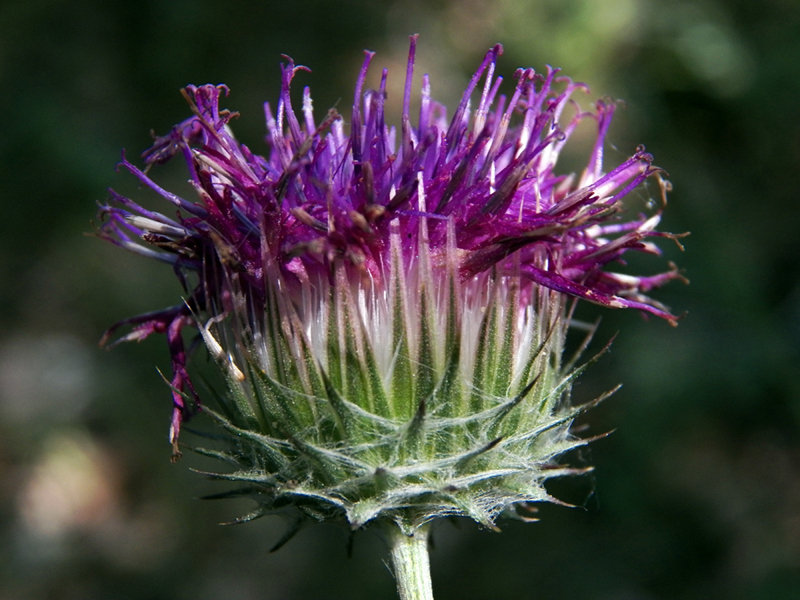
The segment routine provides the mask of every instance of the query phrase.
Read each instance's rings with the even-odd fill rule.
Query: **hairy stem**
[[[417,529],[412,536],[405,535],[396,525],[388,527],[387,535],[398,592],[400,600],[433,600],[428,549],[428,526]]]

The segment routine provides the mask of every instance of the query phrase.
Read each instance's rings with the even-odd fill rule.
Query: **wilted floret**
[[[665,187],[644,149],[607,173],[603,168],[603,146],[615,106],[598,100],[593,111],[583,112],[570,96],[585,89],[549,67],[544,75],[520,68],[511,98],[499,93],[502,78],[493,76],[501,45],[490,48],[449,121],[444,106],[432,100],[429,79],[424,75],[418,123],[412,124],[409,110],[416,39],[412,37],[399,131],[385,122],[386,69],[378,90],[362,90],[373,53],[367,53],[357,81],[349,129],[334,109],[317,122],[307,87],[299,114],[291,106],[290,85],[300,66],[282,65],[282,91],[276,108],[265,105],[269,150],[266,159],[235,140],[228,125],[235,114],[218,108],[225,86],[189,86],[183,92],[194,114],[142,155],[148,168],[179,155],[185,159],[198,198],[193,202],[166,191],[125,158],[121,164],[145,185],[176,206],[174,219],[148,210],[112,191],[113,205],[103,206],[102,236],[132,251],[171,263],[186,287],[187,297],[171,308],[121,322],[133,328],[122,340],[142,339],[155,332],[166,333],[172,356],[174,411],[170,436],[177,454],[180,425],[200,403],[188,375],[182,329],[194,327],[226,374],[230,394],[220,399],[221,413],[208,411],[226,430],[227,449],[203,450],[234,465],[234,471],[217,477],[237,482],[260,503],[252,517],[293,507],[316,518],[345,517],[354,528],[377,518],[392,519],[409,531],[439,515],[467,515],[490,527],[497,515],[528,502],[550,499],[542,484],[548,478],[576,471],[556,462],[558,455],[587,442],[569,433],[571,422],[586,406],[569,405],[570,384],[580,371],[561,361],[572,296],[615,308],[632,307],[675,322],[675,316],[646,294],[666,281],[681,277],[675,268],[654,276],[636,276],[607,270],[630,250],[659,254],[648,238],[671,235],[655,231],[661,214],[621,220],[622,199],[651,175]],[[578,123],[596,120],[598,135],[585,170],[579,177],[557,173],[557,158]],[[473,113],[469,102],[481,79],[485,82]]]

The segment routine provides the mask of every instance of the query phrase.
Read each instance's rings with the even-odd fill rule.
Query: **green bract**
[[[315,518],[345,518],[354,529],[376,518],[392,519],[408,532],[438,516],[468,516],[490,528],[500,513],[515,514],[515,504],[550,499],[542,484],[548,478],[576,472],[555,462],[556,457],[586,442],[569,434],[570,423],[589,405],[574,407],[568,402],[571,382],[583,369],[566,371],[560,362],[567,325],[564,295],[522,280],[518,274],[485,273],[462,283],[458,276],[458,249],[452,243],[440,254],[432,255],[426,246],[425,221],[420,221],[419,247],[410,259],[404,260],[397,223],[390,234],[391,258],[379,282],[351,276],[343,265],[334,266],[332,280],[307,281],[292,289],[277,271],[270,274],[264,314],[255,317],[237,290],[233,290],[233,305],[242,309],[204,332],[209,347],[234,348],[236,353],[214,352],[227,372],[231,394],[222,401],[222,413],[211,413],[227,431],[228,450],[207,453],[232,463],[236,471],[213,476],[242,484],[232,494],[250,494],[260,505],[247,519],[294,507]]]

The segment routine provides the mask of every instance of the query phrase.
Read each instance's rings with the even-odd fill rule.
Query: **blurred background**
[[[226,106],[241,113],[234,130],[255,152],[265,149],[262,101],[278,99],[280,54],[287,54],[314,72],[297,76],[295,92],[310,84],[318,116],[334,105],[347,117],[363,48],[378,51],[370,82],[375,86],[381,66],[390,67],[390,101],[398,102],[409,33],[420,33],[417,76],[430,72],[434,96],[452,106],[489,45],[505,44],[499,70],[509,77],[517,66],[556,66],[592,87],[592,97],[624,98],[608,139],[607,167],[620,162],[643,142],[674,185],[662,230],[691,233],[684,253],[665,242],[665,254],[683,267],[692,285],[672,284],[655,295],[686,316],[677,329],[634,312],[582,307],[584,318],[604,317],[597,344],[620,332],[611,352],[583,378],[574,393],[581,402],[622,381],[624,388],[586,418],[592,434],[615,430],[574,460],[597,466],[593,475],[552,488],[553,493],[581,507],[542,506],[540,524],[501,523],[503,533],[484,532],[468,521],[445,522],[434,531],[433,572],[436,599],[797,599],[800,595],[800,281],[797,175],[800,167],[800,8],[796,0],[661,2],[654,0],[358,0],[289,2],[229,0],[141,0],[137,2],[6,0],[0,4],[0,210],[0,599],[216,599],[392,598],[395,592],[381,540],[369,532],[356,535],[348,558],[348,531],[328,524],[306,529],[278,553],[267,554],[287,524],[267,518],[242,526],[218,526],[248,511],[247,503],[198,501],[221,488],[189,470],[205,463],[189,454],[173,466],[167,441],[169,392],[154,368],[169,369],[163,338],[102,352],[96,345],[106,327],[119,319],[172,304],[180,290],[170,271],[90,237],[96,202],[105,199],[107,186],[143,199],[132,177],[114,172],[123,146],[132,158],[148,147],[151,129],[161,134],[190,114],[178,90],[188,83],[226,83],[232,88]],[[187,178],[177,162],[155,172],[166,188],[181,189]],[[651,260],[635,266],[652,273],[664,262]]]

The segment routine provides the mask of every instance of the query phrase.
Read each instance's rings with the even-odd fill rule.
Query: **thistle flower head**
[[[669,235],[655,231],[661,214],[622,219],[622,198],[651,176],[664,185],[643,147],[616,168],[604,170],[603,147],[615,106],[599,100],[591,111],[582,111],[571,96],[586,89],[549,67],[543,75],[519,68],[510,97],[500,94],[502,78],[493,74],[502,46],[490,48],[451,117],[433,98],[427,75],[423,76],[419,116],[412,122],[410,107],[416,38],[412,36],[399,129],[387,124],[385,112],[387,73],[384,69],[378,91],[363,89],[372,54],[368,51],[357,79],[350,123],[332,110],[319,120],[306,87],[300,111],[293,108],[289,88],[299,69],[291,60],[282,66],[282,88],[276,107],[265,103],[268,154],[262,157],[234,139],[229,125],[235,114],[219,108],[226,86],[187,86],[184,93],[193,114],[144,153],[144,172],[123,157],[121,165],[173,207],[170,215],[150,211],[112,191],[110,204],[103,206],[102,236],[127,249],[171,264],[186,288],[186,297],[173,307],[120,322],[132,328],[121,340],[141,339],[155,332],[166,334],[172,357],[173,416],[170,437],[176,451],[181,424],[200,404],[188,373],[182,330],[195,328],[226,375],[229,391],[210,414],[225,430],[225,449],[203,450],[233,465],[233,471],[215,476],[240,484],[235,493],[251,494],[259,506],[248,518],[292,508],[315,518],[344,518],[355,528],[377,519],[393,520],[409,531],[439,515],[464,515],[492,528],[496,517],[528,502],[548,500],[544,480],[577,471],[557,462],[559,455],[587,442],[569,433],[572,420],[589,405],[570,405],[570,384],[580,371],[561,361],[573,297],[614,308],[634,308],[675,322],[676,317],[646,293],[679,275],[676,269],[646,277],[611,271],[629,251],[659,254],[651,239]],[[558,156],[581,121],[595,121],[598,136],[580,177],[558,171]],[[158,186],[146,170],[178,155],[185,160],[197,198],[189,201]]]

